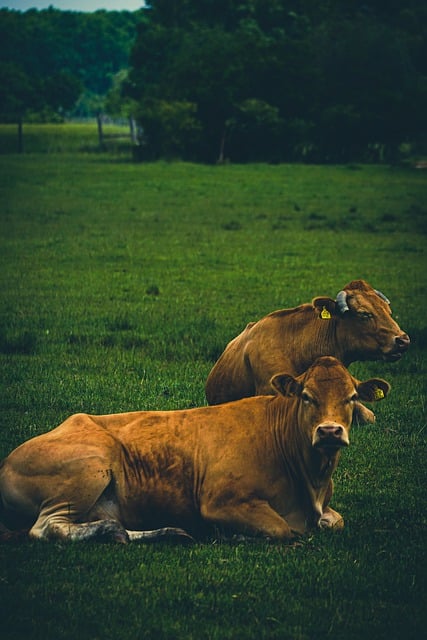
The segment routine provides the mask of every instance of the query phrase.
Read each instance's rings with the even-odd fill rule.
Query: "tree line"
[[[84,117],[94,115],[100,110],[105,110],[105,100],[115,81],[116,76],[128,68],[130,52],[135,39],[136,26],[143,17],[143,12],[114,11],[110,12],[101,10],[93,13],[62,11],[51,7],[46,10],[31,9],[25,12],[4,9],[0,9],[0,120],[16,122],[20,118],[42,121],[59,121],[67,114]]]
[[[101,96],[102,108],[133,115],[141,126],[137,154],[142,160],[169,157],[203,162],[296,161],[334,162],[396,160],[403,145],[419,154],[427,145],[427,5],[416,0],[241,0],[153,0],[138,12],[96,12],[92,15],[58,11],[0,12],[0,38],[6,38],[6,83],[0,81],[0,105],[18,93],[14,84],[25,88],[18,75],[42,79],[54,113],[84,105],[83,96]],[[18,27],[7,25],[12,20],[28,22]],[[27,98],[18,98],[24,105]]]
[[[199,160],[268,161],[301,160],[334,161],[394,159],[402,143],[417,145],[426,140],[427,86],[427,5],[409,0],[346,0],[202,0],[152,0],[145,22],[141,23],[131,58],[131,69],[126,91],[137,103],[137,115],[145,134],[145,144],[140,153],[149,157],[170,155]]]

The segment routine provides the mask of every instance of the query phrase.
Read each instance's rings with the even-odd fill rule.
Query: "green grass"
[[[94,152],[99,152],[99,141],[97,124],[95,117],[91,123],[75,124],[45,124],[23,123],[23,148],[26,153],[33,153]],[[130,135],[128,126],[121,126],[108,123],[103,125],[105,147],[111,152],[130,153]],[[18,151],[18,124],[0,124],[0,154],[10,154]]]
[[[389,297],[398,322],[414,339],[410,352],[399,364],[357,363],[350,368],[357,377],[383,376],[393,384],[390,396],[376,406],[377,424],[353,429],[350,448],[344,452],[336,477],[333,505],[345,516],[346,528],[341,534],[317,533],[293,548],[261,543],[174,545],[46,544],[33,542],[0,546],[0,600],[2,636],[9,639],[105,638],[230,639],[270,638],[297,640],[421,637],[425,627],[426,439],[425,435],[426,331],[426,178],[421,171],[370,166],[346,167],[267,165],[205,167],[179,163],[134,164],[108,154],[33,154],[0,156],[1,219],[0,236],[0,275],[1,457],[24,440],[55,426],[73,412],[84,411],[101,413],[139,409],[171,409],[204,404],[204,382],[211,366],[228,341],[248,323],[274,309],[295,305],[322,294],[332,296],[351,279],[363,277]]]

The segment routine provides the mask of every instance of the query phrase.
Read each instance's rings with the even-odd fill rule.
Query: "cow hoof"
[[[344,528],[344,519],[341,517],[335,520],[331,519],[333,518],[323,517],[325,518],[321,518],[318,525],[320,529],[331,529],[340,530]]]
[[[118,543],[121,544],[127,544],[129,541],[129,537],[126,531],[117,521],[111,520],[106,520],[93,523],[94,531],[94,537],[101,541]]]
[[[129,540],[129,538],[125,530],[122,531],[118,531],[113,533],[112,540],[113,542],[121,544],[128,544]]]

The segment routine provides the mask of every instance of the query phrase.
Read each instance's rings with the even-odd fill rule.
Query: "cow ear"
[[[270,383],[273,388],[281,395],[285,397],[299,395],[303,386],[292,376],[288,374],[278,374],[271,378]]]
[[[320,318],[324,319],[328,319],[332,317],[332,316],[336,314],[336,303],[333,299],[326,297],[317,297],[312,300],[313,307],[318,313]]]
[[[365,401],[372,402],[380,400],[387,396],[391,388],[390,384],[386,381],[382,379],[373,378],[363,382],[358,383],[357,387],[357,391],[360,399]]]

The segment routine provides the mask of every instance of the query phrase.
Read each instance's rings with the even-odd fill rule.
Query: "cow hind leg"
[[[55,516],[44,518],[41,516],[29,532],[30,537],[37,539],[51,540],[80,541],[116,542],[125,544],[129,541],[129,537],[126,531],[118,521],[114,520],[100,520],[84,523],[74,523],[69,518],[62,516]]]
[[[83,523],[74,523],[66,516],[53,516],[45,518],[40,517],[28,534],[34,539],[76,541],[114,542],[124,544],[131,541],[148,542],[153,542],[161,540],[178,540],[182,542],[194,542],[194,540],[187,532],[180,528],[166,527],[154,530],[128,531],[117,520],[106,519]]]

